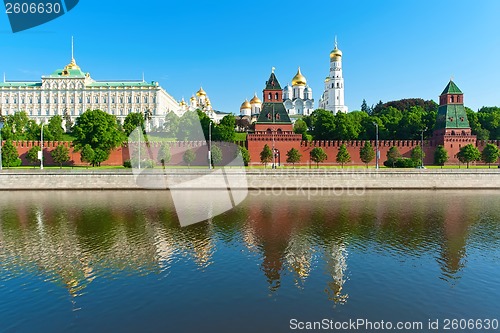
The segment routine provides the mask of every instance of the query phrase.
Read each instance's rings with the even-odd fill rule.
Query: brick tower
[[[463,102],[463,93],[451,79],[441,94],[439,100],[439,105],[435,129],[433,135],[433,142],[437,145],[443,145],[448,152],[449,158],[448,163],[458,163],[456,156],[461,147],[471,143],[476,145],[476,136],[471,135],[471,130]]]

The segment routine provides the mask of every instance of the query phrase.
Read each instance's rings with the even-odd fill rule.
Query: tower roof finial
[[[335,35],[334,48],[337,49],[338,47],[337,35]]]
[[[274,65],[272,68],[272,73],[274,73],[275,69]]]
[[[73,61],[74,59],[74,38],[72,35],[71,40],[71,53],[72,51],[71,56]]]

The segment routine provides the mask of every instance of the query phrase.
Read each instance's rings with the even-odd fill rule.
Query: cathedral
[[[347,113],[349,108],[345,105],[344,98],[344,81],[342,71],[342,51],[338,48],[337,41],[335,38],[335,43],[334,50],[330,54],[330,75],[325,78],[325,89],[319,103],[319,108],[330,111],[335,114],[339,112]]]
[[[213,109],[210,99],[207,94],[202,87],[195,93],[197,94],[193,94],[189,101],[189,104],[185,102],[184,97],[179,103],[179,107],[174,111],[177,116],[181,116],[187,111],[191,111],[200,110],[206,113],[209,118],[216,123],[219,123],[221,119],[225,116],[229,114],[224,112],[218,111]]]

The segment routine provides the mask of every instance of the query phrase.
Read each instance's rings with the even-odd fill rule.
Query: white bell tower
[[[344,99],[344,82],[342,70],[342,51],[338,47],[337,38],[335,37],[334,50],[330,54],[330,74],[325,80],[325,90],[320,100],[319,108],[331,111],[335,114],[339,112],[348,112],[348,108],[345,104]]]

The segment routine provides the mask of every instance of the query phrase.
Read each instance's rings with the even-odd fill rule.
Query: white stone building
[[[314,110],[314,100],[312,96],[312,90],[307,84],[307,80],[302,74],[299,67],[297,73],[292,80],[292,85],[291,87],[288,85],[284,87],[283,92],[283,99],[285,108],[290,116],[299,115],[299,116],[306,115],[310,115]]]
[[[225,116],[229,114],[224,112],[218,111],[213,109],[210,99],[201,86],[200,88],[190,99],[189,104],[185,102],[184,98],[179,102],[178,106],[177,111],[173,111],[179,116],[181,116],[187,111],[191,111],[200,110],[206,113],[209,118],[215,123],[219,123],[221,119]]]
[[[319,102],[319,108],[322,109],[328,110],[335,114],[339,112],[348,112],[348,108],[345,104],[344,99],[344,81],[342,71],[342,52],[338,47],[336,39],[334,49],[330,54],[330,74],[325,80],[325,90]]]

